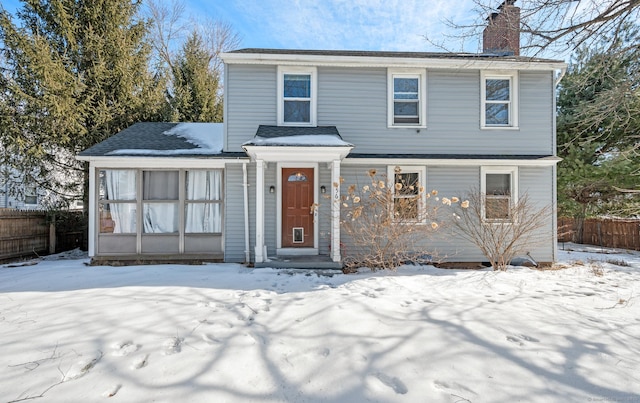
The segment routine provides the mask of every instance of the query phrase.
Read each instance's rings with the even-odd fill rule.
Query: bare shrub
[[[444,226],[443,219],[438,219],[438,209],[458,202],[457,198],[438,197],[438,191],[427,192],[418,181],[418,175],[413,173],[402,173],[400,168],[396,166],[394,178],[386,178],[386,175],[378,175],[375,170],[369,170],[366,185],[350,184],[346,195],[342,195],[342,212],[341,229],[351,240],[352,246],[345,260],[347,268],[366,266],[373,270],[382,269],[395,269],[399,266],[408,262],[420,264],[432,262],[436,251],[424,249],[425,242]]]
[[[595,276],[600,277],[604,276],[604,271],[602,262],[598,260],[590,259],[588,261],[588,267],[591,273]]]
[[[623,267],[630,267],[630,264],[626,261],[622,259],[607,259],[606,262],[607,263]]]
[[[521,196],[514,203],[513,198],[499,199],[489,198],[483,193],[473,189],[468,196],[468,208],[459,208],[453,226],[457,234],[477,246],[488,260],[494,270],[506,270],[512,259],[517,256],[527,254],[531,248],[549,239],[539,232],[551,218],[551,208],[547,206],[542,208],[536,208],[530,200],[527,194]]]

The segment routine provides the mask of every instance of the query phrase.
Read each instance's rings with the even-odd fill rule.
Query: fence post
[[[54,214],[50,223],[49,230],[49,254],[55,254],[56,250],[56,235],[55,218],[55,214]]]

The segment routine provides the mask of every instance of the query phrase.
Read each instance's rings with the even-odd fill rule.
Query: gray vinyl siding
[[[242,164],[227,164],[225,170],[225,229],[224,236],[225,262],[245,262],[245,256],[244,214],[243,175]],[[252,260],[253,260],[255,241],[255,185],[249,187],[249,193],[250,251]],[[255,184],[255,165],[247,164],[248,180],[250,184]]]
[[[326,164],[320,164],[319,169],[319,187],[325,186],[326,190],[326,194],[319,193],[318,208],[319,236],[319,254],[324,255],[328,255],[330,252],[329,247],[331,235],[331,198],[330,198],[332,186],[330,169],[328,169]]]
[[[268,256],[272,256],[276,254],[277,240],[277,194],[283,190],[276,187],[277,179],[277,163],[269,163],[264,172],[264,176],[265,192],[264,197],[265,209],[264,218],[265,244],[267,247],[267,252]],[[269,186],[276,186],[275,192],[273,193],[269,193]]]
[[[553,187],[555,184],[553,180],[553,167],[521,167],[519,170],[519,191],[520,195],[527,195],[531,205],[538,209],[551,206],[555,206]],[[544,227],[539,231],[540,235],[538,238],[540,242],[533,246],[529,251],[532,257],[539,262],[551,262],[555,260],[553,255],[557,237],[553,227],[553,216],[555,213],[555,209],[550,209],[549,215]]]
[[[344,180],[341,186],[341,194],[343,197],[348,195],[348,186],[355,185],[357,189],[361,189],[363,186],[368,185],[371,187],[371,179],[368,175],[368,171],[373,169],[377,172],[376,177],[380,180],[385,180],[387,171],[386,165],[377,165],[355,166],[346,164],[342,164],[341,169],[341,176]],[[352,242],[352,240],[348,233],[343,229],[341,229],[341,249],[344,255],[342,257],[343,261],[351,261],[350,257],[359,252],[358,246]],[[341,210],[341,220],[345,219],[345,212]]]
[[[427,190],[437,190],[440,197],[457,197],[462,201],[468,199],[468,194],[473,191],[480,191],[480,166],[462,166],[458,167],[446,166],[428,166],[427,171]],[[482,262],[487,260],[474,244],[452,233],[452,228],[445,227],[424,244],[426,249],[433,252],[436,258],[444,261],[469,262]],[[439,219],[445,222],[451,218],[454,210],[442,204],[439,211],[440,215]]]
[[[481,102],[479,70],[427,70],[427,128],[387,128],[387,68],[318,67],[318,126],[335,125],[344,139],[354,144],[356,153],[502,154],[553,154],[553,73],[549,71],[522,71],[518,73],[519,111],[519,130],[480,129]],[[277,125],[276,109],[277,103],[277,67],[267,65],[227,65],[228,75],[226,86],[227,112],[228,151],[241,151],[241,144],[252,137],[260,124]]]
[[[225,109],[226,113],[227,147],[225,151],[234,152],[243,151],[241,145],[252,138],[255,134],[259,125],[273,125],[277,124],[276,109],[277,104],[276,89],[277,66],[227,65],[227,81],[225,85],[225,92],[226,100]]]
[[[457,197],[464,201],[468,196],[469,192],[480,189],[480,166],[427,166],[426,190],[438,190],[438,197]],[[419,252],[431,254],[437,259],[444,261],[467,262],[483,262],[487,260],[476,246],[452,232],[450,228],[445,227],[431,236],[425,236],[416,243]],[[519,167],[518,172],[518,189],[520,195],[528,194],[532,204],[538,208],[552,204],[553,167]],[[540,262],[552,262],[555,238],[550,217],[545,227],[539,232],[542,239],[547,239],[529,250],[533,258]],[[384,175],[387,171],[387,166],[355,166],[343,165],[342,175],[345,179],[342,189],[342,195],[346,194],[348,185],[353,184],[360,186],[368,183],[367,170],[374,168]],[[454,210],[447,206],[441,205],[432,196],[427,203],[436,203],[439,207],[440,218],[445,224]],[[344,235],[342,240],[346,247],[346,251],[355,250],[356,246],[352,244],[348,237]],[[389,165],[393,166],[395,161],[390,161]]]

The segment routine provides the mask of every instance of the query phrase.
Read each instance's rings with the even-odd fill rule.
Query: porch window
[[[143,171],[143,233],[178,233],[178,228],[179,179],[179,171]]]
[[[186,172],[185,233],[222,233],[222,170],[211,170],[203,171],[195,170]]]
[[[119,234],[132,233],[136,233],[136,170],[100,170],[99,175],[99,229],[100,233],[114,233]]]

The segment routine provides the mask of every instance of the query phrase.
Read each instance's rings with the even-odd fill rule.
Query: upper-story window
[[[317,86],[317,72],[315,68],[286,67],[278,67],[278,106],[277,110],[278,120],[278,125],[307,126],[315,126],[317,121],[316,112]]]
[[[517,74],[493,74],[489,72],[483,72],[481,76],[481,93],[482,97],[481,120],[481,128],[518,128],[518,103],[517,80]]]
[[[424,70],[388,70],[388,127],[426,127],[426,74]]]

